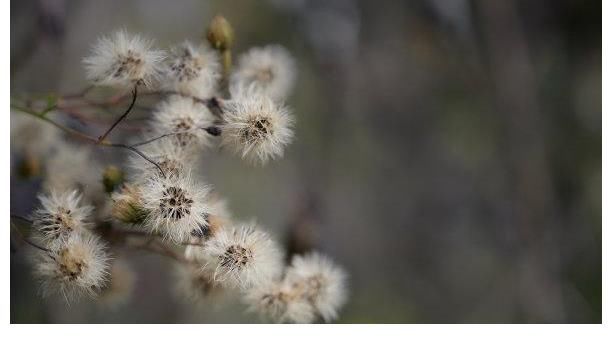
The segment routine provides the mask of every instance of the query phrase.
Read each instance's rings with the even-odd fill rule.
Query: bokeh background
[[[311,246],[332,256],[350,272],[351,297],[338,322],[375,323],[601,322],[601,3],[596,1],[546,0],[535,1],[445,0],[387,1],[318,0],[220,1],[181,0],[99,1],[11,1],[11,91],[15,94],[55,91],[71,93],[86,86],[81,61],[96,38],[121,27],[154,38],[162,48],[185,39],[200,40],[212,16],[221,13],[234,25],[236,36],[235,55],[254,46],[277,42],[287,47],[298,60],[299,80],[289,103],[297,114],[296,139],[286,152],[286,158],[256,169],[227,154],[209,153],[203,165],[208,180],[227,199],[234,216],[245,219],[255,218],[296,251]],[[60,300],[40,300],[22,251],[11,252],[11,322],[259,322],[231,295],[202,308],[177,301],[172,292],[173,264],[165,258],[141,253],[121,252],[138,272],[133,298],[120,309],[108,309],[86,301],[66,307]],[[40,180],[22,180],[13,172],[11,179],[11,212],[26,213],[33,208]],[[100,148],[98,158],[111,163],[119,158]]]

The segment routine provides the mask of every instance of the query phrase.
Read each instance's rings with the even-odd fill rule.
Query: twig
[[[93,85],[89,85],[77,93],[65,95],[61,97],[64,99],[83,98],[86,94],[90,92],[95,86]]]
[[[208,133],[213,136],[218,136],[221,134],[221,130],[219,127],[215,126],[209,126],[211,127],[207,127],[197,128],[192,130],[182,131],[164,134],[135,144],[130,145],[133,147],[136,147],[148,144],[166,137],[183,134],[189,133],[194,131],[195,130],[204,130]]]
[[[164,171],[159,164],[147,156],[142,152],[136,148],[132,146],[123,144],[108,143],[103,145],[107,146],[123,148],[131,151],[137,154],[144,159],[150,163],[157,167],[161,174],[165,179],[166,175]]]
[[[101,141],[93,137],[71,128],[67,127],[56,122],[30,109],[13,104],[11,104],[11,107],[21,111],[34,117],[47,122],[64,131],[81,139],[97,145],[111,147],[116,147],[126,149],[131,151],[137,154],[155,166],[159,171],[165,178],[165,174],[161,166],[142,152],[136,148],[125,144],[119,144],[110,142],[105,140]]]
[[[20,231],[17,227],[16,225],[11,222],[11,227],[21,240],[26,243],[36,248],[46,252],[50,252],[50,250],[35,243],[25,237]],[[11,215],[11,217],[15,217],[21,219],[27,220],[29,223],[30,221],[24,218]]]
[[[132,100],[129,106],[126,110],[111,126],[103,135],[98,138],[99,143],[103,141],[121,121],[126,118],[132,109],[136,101],[138,93],[137,91],[138,87],[138,84],[136,84],[132,92]]]

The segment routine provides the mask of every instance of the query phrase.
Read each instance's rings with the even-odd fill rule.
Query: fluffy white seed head
[[[108,86],[124,89],[132,88],[138,83],[149,87],[159,78],[165,53],[152,48],[154,42],[137,35],[131,35],[124,30],[120,30],[107,37],[101,37],[93,47],[91,55],[83,60],[88,80],[97,85]]]
[[[173,48],[172,48],[168,57],[164,73],[164,87],[169,90],[201,98],[205,98],[211,96],[214,92],[221,75],[220,71],[221,65],[219,61],[219,57],[217,53],[204,45],[194,45],[189,42],[185,42]]]
[[[208,299],[221,289],[213,283],[212,278],[208,272],[198,267],[191,264],[179,264],[176,269],[176,275],[175,294],[181,299],[188,302],[202,303]]]
[[[207,133],[204,129],[213,125],[215,119],[210,111],[205,105],[190,98],[176,95],[171,97],[166,101],[161,103],[155,112],[152,126],[157,136],[172,133],[178,133],[167,138],[173,144],[182,149],[192,150],[206,146],[211,145],[211,135]]]
[[[143,206],[146,212],[145,225],[152,230],[160,232],[166,238],[176,242],[185,242],[195,235],[202,236],[208,226],[207,215],[212,212],[207,202],[207,196],[209,192],[209,187],[195,182],[188,173],[178,178],[168,177],[151,177],[142,187]]]
[[[243,158],[252,163],[265,163],[271,159],[282,157],[286,145],[290,143],[293,137],[293,118],[288,109],[284,106],[277,104],[268,97],[249,91],[244,91],[239,97],[224,104],[224,123],[222,127],[222,145],[229,147]]]
[[[140,148],[143,153],[157,163],[161,168],[166,176],[178,177],[182,174],[189,172],[194,164],[195,158],[195,154],[190,154],[190,152],[173,143],[172,137],[167,137],[143,146]],[[129,161],[133,175],[137,176],[137,179],[142,180],[154,176],[161,176],[160,170],[154,165],[139,156],[133,155]]]
[[[89,206],[81,204],[81,196],[77,190],[71,191],[52,191],[48,194],[40,195],[39,198],[41,205],[33,214],[32,218],[33,222],[33,228],[36,232],[36,237],[39,237],[44,243],[48,243],[58,240],[65,240],[74,233],[81,232],[88,230],[91,224],[87,222],[93,208]]]
[[[60,293],[68,302],[82,295],[95,296],[105,284],[108,277],[109,257],[106,251],[106,246],[94,235],[87,232],[71,234],[67,239],[58,245],[54,245],[48,252],[36,249],[33,255],[34,269],[34,275],[41,283],[41,293],[45,296]]]
[[[248,290],[245,295],[245,301],[249,306],[249,310],[259,313],[265,318],[278,323],[313,323],[316,319],[316,314],[314,309],[310,302],[303,298],[292,289],[291,286],[284,282],[270,282],[263,285]]]
[[[298,291],[304,299],[308,300],[322,319],[328,322],[337,318],[339,308],[343,306],[346,300],[347,295],[346,286],[346,274],[343,269],[338,266],[328,258],[318,253],[313,253],[302,256],[295,256],[286,274],[286,281],[290,284],[292,288]]]
[[[264,232],[256,228],[255,224],[241,224],[221,231],[205,244],[204,250],[207,262],[204,267],[213,273],[214,281],[226,286],[244,289],[259,285],[267,281],[278,278],[282,270],[282,254],[276,243]]]
[[[284,100],[288,96],[292,90],[296,79],[296,69],[294,59],[284,47],[277,45],[270,45],[263,47],[258,47],[252,48],[240,57],[238,64],[230,79],[230,90],[233,96],[236,91],[242,88],[252,87],[257,91],[263,93],[276,101]]]

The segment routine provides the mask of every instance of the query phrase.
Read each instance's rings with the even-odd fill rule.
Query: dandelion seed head
[[[322,319],[328,322],[337,318],[339,308],[343,306],[346,301],[347,294],[346,285],[346,274],[343,269],[338,266],[325,256],[318,253],[311,253],[301,256],[295,256],[292,261],[291,266],[288,268],[286,278],[293,288],[299,290],[302,297],[310,302]]]
[[[243,158],[250,162],[263,164],[272,159],[282,157],[286,145],[290,143],[293,137],[293,118],[287,108],[277,104],[267,97],[246,91],[243,95],[234,100],[227,102],[224,107],[224,123],[222,127],[222,145],[229,147]]]
[[[263,47],[254,47],[240,57],[236,68],[230,78],[230,90],[232,95],[242,88],[247,88],[251,87],[256,91],[264,94],[276,101],[282,101],[289,95],[293,88],[296,77],[296,69],[294,60],[290,53],[283,47],[279,45],[270,45]]]
[[[282,268],[282,254],[276,243],[264,232],[256,228],[255,224],[242,224],[220,231],[211,240],[207,242],[204,251],[208,259],[205,268],[212,269],[215,282],[231,287],[238,287],[244,289],[258,285],[265,281],[276,278],[280,275]]]
[[[162,135],[170,133],[177,133],[166,138],[173,144],[182,149],[193,151],[204,146],[208,146],[212,143],[211,136],[203,128],[211,127],[214,123],[214,117],[205,105],[190,98],[176,95],[171,97],[166,101],[161,103],[154,115],[154,120],[152,125],[157,135]]]
[[[176,280],[175,291],[177,296],[183,300],[189,302],[195,302],[199,304],[208,300],[221,290],[220,288],[213,283],[212,278],[208,272],[198,267],[191,264],[181,264],[177,266],[176,273]]]
[[[91,225],[87,221],[93,210],[93,206],[81,205],[81,196],[77,190],[65,192],[52,191],[48,194],[39,196],[41,206],[33,214],[33,228],[42,241],[46,243],[57,240],[63,240],[67,238],[75,232],[86,231]]]
[[[278,323],[311,323],[315,320],[316,315],[312,305],[308,301],[301,297],[292,290],[290,285],[282,281],[277,282],[270,282],[260,286],[251,289],[246,293],[245,298],[246,303],[250,305],[248,310],[256,312],[268,319]]]
[[[189,240],[193,231],[199,232],[208,225],[206,216],[211,210],[207,203],[207,196],[209,192],[209,187],[195,182],[190,175],[186,174],[178,178],[168,177],[152,177],[142,186],[143,204],[147,213],[145,224],[153,230],[158,230],[167,238],[176,242],[183,242]]]
[[[91,55],[83,60],[88,80],[97,85],[116,87],[124,89],[133,87],[139,83],[149,87],[160,77],[162,62],[165,56],[164,52],[152,48],[154,42],[137,35],[131,35],[124,30],[120,30],[107,37],[100,38],[93,47]]]
[[[95,296],[105,284],[108,278],[109,257],[106,251],[106,246],[94,235],[87,232],[71,234],[66,240],[52,247],[49,252],[38,250],[33,255],[35,277],[41,281],[41,291],[44,296],[58,293],[64,296],[67,302],[84,295]]]
[[[220,70],[221,66],[217,53],[203,45],[195,45],[189,42],[186,42],[171,49],[164,74],[165,78],[165,87],[169,90],[201,98],[208,97],[212,95],[221,76]]]

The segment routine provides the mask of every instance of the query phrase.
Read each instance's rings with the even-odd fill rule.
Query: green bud
[[[103,175],[102,181],[105,187],[105,191],[109,193],[114,191],[117,187],[123,183],[124,179],[124,174],[117,166],[110,165],[104,170]]]
[[[139,188],[135,186],[127,184],[124,184],[119,192],[113,193],[112,198],[113,204],[112,202],[111,214],[114,218],[122,222],[132,224],[138,224],[143,222],[147,215],[147,211],[143,207]]]
[[[216,15],[212,20],[208,28],[206,36],[208,40],[213,47],[218,50],[223,51],[230,49],[233,43],[234,38],[234,34],[233,29],[229,22],[221,15]]]

